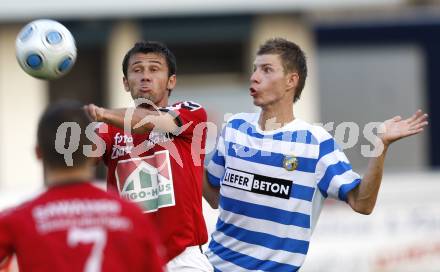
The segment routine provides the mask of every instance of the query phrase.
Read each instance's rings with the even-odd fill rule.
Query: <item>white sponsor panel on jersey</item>
[[[121,197],[128,199],[140,205],[144,212],[154,212],[161,208],[175,205],[175,199],[169,152],[165,150],[157,152],[150,156],[119,161],[116,170],[116,176],[118,189]]]
[[[279,179],[250,173],[236,169],[233,169],[228,167],[223,178],[223,185],[233,187],[247,191],[250,191],[255,193],[277,197],[282,198],[289,199],[292,186],[292,181]]]

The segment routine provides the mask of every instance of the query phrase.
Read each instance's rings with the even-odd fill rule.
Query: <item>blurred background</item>
[[[43,178],[41,167],[33,155],[38,117],[47,104],[62,98],[73,98],[107,107],[125,107],[131,105],[131,97],[123,90],[121,61],[127,50],[138,40],[158,40],[167,44],[177,57],[178,82],[170,101],[193,100],[205,106],[210,120],[220,127],[232,113],[256,111],[248,94],[248,85],[254,54],[261,43],[272,37],[283,37],[298,43],[306,52],[310,72],[302,98],[295,106],[296,117],[323,125],[340,142],[356,171],[363,173],[369,159],[361,155],[362,148],[372,148],[364,130],[368,122],[384,120],[398,114],[406,117],[420,107],[430,115],[430,127],[421,135],[394,144],[387,159],[385,174],[376,209],[371,216],[356,215],[346,204],[328,200],[318,223],[305,264],[301,271],[359,271],[363,272],[414,271],[440,271],[440,145],[435,143],[440,137],[440,87],[440,1],[432,0],[224,0],[220,1],[184,0],[143,1],[139,0],[111,1],[96,0],[56,1],[0,0],[0,208],[13,205],[41,190]],[[31,20],[42,18],[59,20],[71,31],[77,42],[78,58],[73,70],[66,77],[53,81],[44,81],[32,78],[21,70],[15,59],[15,38],[22,27]],[[217,213],[205,206],[205,213],[209,230],[214,228]],[[98,179],[105,180],[105,170],[101,167],[98,171]],[[215,138],[210,138],[207,146],[215,144]]]

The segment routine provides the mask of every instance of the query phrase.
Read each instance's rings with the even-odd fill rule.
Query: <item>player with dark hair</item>
[[[105,143],[106,148],[102,158],[108,168],[107,185],[109,190],[118,192],[121,196],[139,204],[145,213],[151,213],[167,252],[167,271],[212,271],[212,267],[206,257],[201,251],[201,245],[207,242],[207,232],[202,212],[202,188],[204,149],[206,138],[206,111],[197,103],[189,101],[168,105],[169,94],[176,84],[176,61],[172,52],[163,44],[156,42],[140,42],[128,51],[123,61],[123,83],[126,91],[130,93],[135,103],[136,108],[110,109],[98,107],[92,104],[85,107],[93,119],[103,123],[99,128],[99,133]]]
[[[64,101],[49,107],[42,116],[38,125],[36,155],[43,163],[45,184],[47,190],[35,198],[15,208],[9,209],[0,213],[0,263],[13,254],[17,255],[19,271],[162,271],[161,249],[153,227],[137,206],[91,185],[94,167],[92,159],[84,155],[83,148],[93,144],[85,135],[85,130],[91,121],[84,111],[82,105],[76,102]],[[77,143],[78,149],[72,155],[71,164],[57,151],[59,147]],[[69,128],[65,130],[59,128],[64,126]]]
[[[307,254],[312,233],[320,214],[325,198],[330,197],[347,202],[354,211],[364,214],[370,214],[374,207],[381,182],[386,152],[391,143],[400,139],[420,133],[427,124],[427,115],[419,111],[409,118],[404,120],[398,116],[383,122],[384,132],[377,136],[378,156],[371,158],[366,172],[362,179],[355,173],[343,152],[330,134],[321,127],[311,125],[295,117],[294,112],[294,103],[299,99],[306,80],[307,70],[305,55],[298,45],[284,39],[277,38],[268,41],[259,48],[254,63],[254,70],[250,80],[250,94],[255,105],[261,108],[261,113],[239,113],[230,119],[219,137],[217,149],[207,168],[207,179],[204,184],[204,196],[213,208],[220,206],[220,213],[207,254],[216,271],[297,271],[303,263]]]

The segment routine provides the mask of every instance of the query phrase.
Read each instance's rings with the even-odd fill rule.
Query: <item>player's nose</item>
[[[258,71],[254,71],[251,76],[250,78],[250,82],[253,83],[259,83],[260,81],[260,79]]]
[[[147,72],[143,72],[145,73],[142,73],[141,81],[144,82],[150,82],[151,80],[151,73]]]

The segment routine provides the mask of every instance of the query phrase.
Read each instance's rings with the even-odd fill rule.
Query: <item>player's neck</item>
[[[45,169],[45,185],[48,187],[57,185],[61,185],[64,183],[71,183],[74,181],[82,182],[91,180],[93,176],[92,168],[89,166],[83,167],[68,169]]]
[[[294,120],[295,118],[293,111],[293,106],[291,103],[286,105],[271,105],[264,107],[262,107],[258,123],[259,123],[259,127],[263,130],[267,131],[274,130],[280,128]]]

